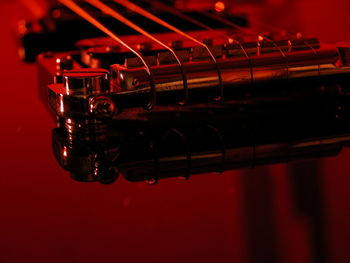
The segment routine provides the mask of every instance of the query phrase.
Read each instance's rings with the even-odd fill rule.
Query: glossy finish
[[[274,52],[264,53],[258,56],[254,55],[250,57],[250,60],[241,55],[237,57],[221,59],[217,61],[220,69],[224,87],[229,90],[234,89],[241,85],[258,84],[262,82],[305,77],[314,77],[325,74],[345,74],[350,72],[350,68],[346,67],[337,67],[336,62],[340,63],[341,59],[336,48],[330,49],[323,49],[317,50],[317,56],[314,50],[307,48],[303,51],[287,53],[283,57],[278,50],[274,50]],[[112,80],[113,88],[118,92],[125,94],[146,92],[150,89],[148,78],[143,68],[137,67],[126,68],[122,65],[112,65],[112,73],[117,78]],[[217,72],[212,62],[201,58],[194,62],[188,62],[183,65],[188,78],[188,89],[214,89],[218,86]],[[157,92],[166,92],[183,89],[181,82],[181,76],[177,65],[171,64],[169,65],[154,66],[152,70],[156,84],[156,88]]]
[[[15,43],[12,39],[14,16],[18,16],[19,8],[13,1],[1,1],[0,8],[6,11],[0,18],[1,40],[1,59],[6,62],[1,65],[0,80],[2,88],[0,110],[2,114],[1,134],[0,219],[0,240],[1,262],[9,263],[28,262],[68,262],[167,262],[172,263],[187,262],[350,262],[348,244],[350,215],[349,198],[349,165],[350,151],[346,150],[336,158],[323,159],[322,162],[300,163],[291,166],[279,165],[238,171],[222,174],[207,174],[192,177],[189,181],[170,179],[153,186],[142,183],[130,183],[120,178],[117,183],[109,186],[74,182],[57,163],[51,151],[51,131],[56,125],[37,96],[37,79],[35,67],[22,64],[17,58]],[[328,40],[349,40],[348,35],[349,22],[348,13],[349,2],[345,0],[325,1],[300,1],[298,7],[285,0],[287,9],[279,10],[268,5],[263,12],[257,12],[257,17],[273,11],[273,15],[268,16],[270,22],[284,26],[290,25],[290,18],[296,16],[307,30]],[[275,17],[285,19],[286,23],[274,21]],[[182,1],[188,6],[190,1]]]

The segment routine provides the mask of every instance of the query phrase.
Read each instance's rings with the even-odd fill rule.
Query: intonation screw
[[[90,111],[96,118],[100,119],[104,119],[112,117],[115,111],[115,106],[113,100],[112,100],[109,98],[104,96],[100,96],[92,99],[91,100],[89,104]]]

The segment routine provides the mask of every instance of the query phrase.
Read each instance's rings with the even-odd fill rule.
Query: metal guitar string
[[[184,87],[185,93],[185,97],[183,103],[187,103],[188,99],[188,94],[187,79],[183,67],[182,63],[177,55],[173,49],[156,38],[126,18],[121,15],[117,12],[108,6],[98,0],[84,0],[87,2],[101,10],[103,12],[113,17],[123,23],[129,26],[140,33],[154,41],[165,48],[171,52],[177,61],[180,67],[183,78]],[[186,136],[176,129],[170,130],[179,136],[182,140],[187,146],[186,154],[187,158],[187,171],[185,176],[186,180],[190,176],[191,158],[191,153],[189,150],[189,148]],[[159,158],[157,153],[158,149],[154,145],[148,144],[150,145],[150,149],[153,153],[154,162],[155,168],[155,172],[153,177],[148,180],[148,183],[153,184],[158,182],[158,172]],[[140,134],[141,136],[146,137],[141,131]]]
[[[250,35],[258,35],[258,40],[262,39],[271,43],[275,46],[286,60],[287,72],[287,79],[289,74],[288,65],[288,61],[286,55],[282,49],[272,40],[268,38],[242,28],[238,25],[232,23],[231,21],[220,19],[220,17],[212,16],[209,13],[208,15],[212,18],[237,29],[245,34]],[[197,25],[205,29],[210,30],[215,30],[208,26],[180,12],[176,9],[174,7],[168,6],[158,1],[153,2],[153,7],[158,7],[187,21]],[[253,72],[251,60],[248,54],[241,43],[237,39],[233,39],[240,47],[243,51],[249,62],[251,75],[251,81],[253,84]],[[215,127],[211,127],[216,130],[219,135],[222,139],[222,166],[224,165],[226,148],[224,141],[219,131]],[[308,46],[315,52],[314,48],[305,41],[303,42]],[[256,150],[253,146],[253,152],[254,160],[256,155]],[[229,38],[228,35],[224,37]]]
[[[253,35],[258,37],[257,46],[257,55],[260,55],[260,51],[261,45],[260,47],[260,42],[264,40],[270,43],[276,48],[277,48],[286,61],[286,70],[287,78],[289,78],[289,66],[288,59],[285,53],[282,49],[282,48],[277,45],[276,42],[269,38],[253,31],[242,27],[231,21],[222,17],[206,12],[200,12],[204,15],[208,17],[216,20],[227,25],[239,30],[240,31],[245,33],[248,35]]]
[[[179,11],[175,8],[171,6],[164,4],[158,0],[151,2],[152,6],[156,8],[160,8],[160,9],[176,16],[181,19],[191,23],[209,31],[216,31],[212,27],[197,20]],[[221,153],[221,163],[219,172],[223,173],[226,157],[226,148],[225,141],[221,133],[218,128],[210,124],[206,124],[203,128],[202,126],[201,129],[206,128],[213,132],[217,137],[220,143]],[[233,38],[225,34],[223,37],[227,39],[230,44],[234,42],[239,45],[248,61],[250,68],[251,82],[253,82],[253,73],[251,64],[251,60],[247,52],[239,40]],[[192,153],[188,152],[188,146],[187,149],[187,154],[188,170],[187,174],[190,175],[191,163],[191,154]],[[177,133],[183,140],[186,144],[186,136],[178,130],[176,128],[173,132]],[[148,2],[145,0],[141,0],[146,3]]]
[[[212,29],[212,28],[205,24],[201,22],[186,15],[175,8],[165,4],[157,0],[158,1],[151,1],[150,4],[155,7],[174,15],[179,17],[200,27],[211,31]],[[148,1],[144,0],[140,0],[143,2],[148,3]]]
[[[211,59],[215,65],[218,75],[218,80],[220,89],[220,93],[218,97],[214,99],[217,100],[221,100],[223,96],[223,84],[220,67],[219,66],[215,57],[212,52],[207,45],[195,38],[189,35],[176,27],[157,17],[146,10],[131,2],[127,0],[112,0],[115,2],[141,15],[170,30],[177,33],[182,36],[196,43],[204,48],[208,53],[211,58]]]
[[[319,52],[311,45],[310,44],[306,39],[302,38],[303,43],[315,54],[316,58],[319,58]],[[259,21],[258,24],[259,24],[265,27],[269,28],[274,31],[278,31],[283,32],[284,30],[275,26],[274,26],[267,24],[263,23]],[[321,75],[320,71],[321,66],[319,60],[317,60],[318,62],[318,73],[319,77]],[[286,34],[290,36],[295,37],[292,33],[291,33],[287,31]],[[291,42],[290,44],[290,45],[292,49]],[[297,36],[299,34],[301,33],[297,33]],[[300,37],[296,36],[298,38]]]
[[[156,93],[153,76],[151,71],[151,67],[150,67],[141,53],[134,49],[126,43],[121,40],[118,36],[106,27],[78,5],[70,0],[59,0],[60,2],[75,13],[80,16],[87,21],[119,43],[128,49],[138,57],[144,65],[145,69],[148,74],[150,78],[151,89],[151,93],[155,95]],[[189,178],[191,163],[191,153],[187,150],[187,172],[185,178]],[[215,58],[207,46],[199,41],[189,36],[187,37],[193,40],[198,43],[207,48],[208,51],[212,57],[215,61],[216,65],[218,66],[216,62]],[[155,101],[156,97],[151,95],[151,100],[148,106],[149,110],[155,105]],[[157,173],[153,179],[152,177],[152,182],[156,183],[158,180],[158,176]],[[158,161],[155,157],[155,165],[157,166]],[[221,82],[221,74],[219,70],[218,72],[220,77]],[[183,138],[181,133],[176,133]],[[174,28],[176,33],[179,29]],[[225,155],[223,150],[223,160]],[[185,141],[187,145],[188,144],[186,139]],[[188,35],[184,33],[186,37]],[[90,5],[92,2],[90,0]],[[123,23],[126,21],[122,21]]]
[[[194,24],[202,28],[213,32],[215,29],[195,19],[190,17],[186,14],[182,13],[175,8],[171,6],[164,4],[157,0],[150,3],[156,8],[160,8],[186,21]],[[227,39],[230,44],[234,43],[237,44],[242,51],[247,60],[249,66],[251,81],[251,85],[253,82],[253,72],[251,59],[243,45],[239,40],[225,34],[222,36]],[[146,0],[141,0],[144,1]]]
[[[181,19],[196,25],[204,29],[211,31],[216,31],[212,27],[197,20],[179,11],[175,8],[162,3],[159,1],[152,1],[151,3],[153,7],[158,8],[169,13],[174,15]],[[218,128],[212,125],[208,124],[204,125],[217,136],[220,142],[221,154],[221,161],[220,170],[221,174],[224,170],[224,168],[226,157],[226,148],[225,141],[221,133]],[[170,129],[167,133],[173,132],[178,135],[187,146],[186,148],[187,156],[187,172],[185,178],[188,179],[190,175],[191,165],[191,160],[192,156],[188,146],[187,136],[177,129]],[[251,84],[253,81],[253,73],[251,60],[247,52],[239,40],[235,39],[232,37],[225,34],[223,37],[227,39],[230,44],[234,43],[238,44],[248,61],[250,68]],[[146,0],[141,1],[147,3]]]
[[[138,57],[144,66],[144,68],[148,75],[149,76],[151,91],[152,94],[156,91],[153,75],[150,67],[142,54],[130,46],[122,40],[114,33],[97,20],[87,12],[78,5],[71,0],[57,0],[75,13],[81,17],[106,34],[114,40],[129,50]],[[153,108],[156,102],[156,97],[152,95],[150,101],[146,108],[149,109],[149,110]]]
[[[182,80],[183,78],[184,94],[184,100],[179,103],[184,104],[188,103],[188,88],[187,77],[185,73],[183,65],[175,50],[158,39],[137,25],[128,19],[126,18],[116,11],[109,6],[99,0],[85,0],[85,1],[99,9],[104,13],[109,15],[117,20],[130,27],[141,34],[147,37],[166,49],[170,51],[173,56],[178,64],[181,72]],[[152,93],[152,96],[156,96],[156,93]]]
[[[257,35],[258,37],[258,45],[259,47],[260,37],[263,41],[264,40],[273,44],[279,51],[285,59],[286,61],[286,68],[287,80],[289,77],[289,66],[288,59],[285,53],[282,49],[282,48],[277,45],[275,41],[264,36],[262,36],[251,30],[249,30],[238,25],[228,20],[217,15],[214,15],[207,12],[201,12],[208,17],[212,18],[223,23],[239,30],[247,34],[253,35]],[[304,41],[304,42],[313,52],[318,59],[319,55],[317,51],[305,40]],[[256,158],[256,148],[254,145],[253,150],[254,161]],[[318,76],[320,76],[320,63],[318,60]]]

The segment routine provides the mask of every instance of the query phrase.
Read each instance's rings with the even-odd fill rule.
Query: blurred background
[[[38,77],[35,65],[22,63],[17,55],[16,34],[17,21],[29,14],[40,16],[38,1],[12,1],[1,0],[0,5],[0,48],[1,122],[0,127],[1,143],[0,162],[1,166],[0,187],[0,263],[23,262],[146,262],[158,263],[223,262],[350,262],[350,226],[350,211],[349,170],[350,150],[346,149],[337,157],[295,163],[266,166],[227,172],[223,174],[208,174],[195,176],[188,181],[173,179],[165,180],[153,186],[142,183],[131,183],[121,179],[112,185],[86,184],[73,181],[59,166],[53,156],[51,148],[51,131],[55,124],[37,96]],[[349,22],[350,1],[344,0],[233,0],[225,3],[234,13],[246,15],[253,27],[262,23],[317,37],[323,42],[333,43],[350,41]],[[215,1],[181,0],[177,4],[183,8],[200,8],[204,5],[214,5]],[[41,0],[39,7],[45,7],[46,2]]]

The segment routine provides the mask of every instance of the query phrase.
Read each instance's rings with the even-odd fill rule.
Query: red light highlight
[[[221,1],[219,1],[214,4],[214,8],[216,12],[223,12],[225,9],[225,3]]]

